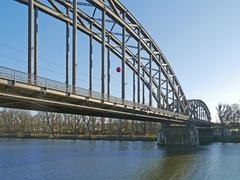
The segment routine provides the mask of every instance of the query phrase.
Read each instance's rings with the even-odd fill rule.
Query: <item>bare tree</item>
[[[101,124],[101,128],[100,126],[101,133],[100,131],[101,135],[105,135],[105,118],[103,117],[100,118]]]
[[[56,128],[59,135],[62,135],[64,127],[64,122],[63,115],[59,113],[57,113],[56,116]]]
[[[46,124],[50,130],[51,134],[54,135],[57,122],[57,113],[47,112],[39,112],[39,114],[42,120],[42,122],[46,123]]]
[[[66,122],[70,125],[71,133],[75,135],[73,136],[78,136],[76,135],[80,134],[80,128],[82,117],[83,116],[77,115],[72,115],[64,114],[64,118],[65,122]]]
[[[224,136],[224,129],[227,124],[230,120],[232,112],[232,110],[231,106],[230,106],[226,104],[219,104],[216,109],[217,111],[221,126],[221,135]]]
[[[32,117],[32,121],[31,125],[32,123],[32,127],[31,130],[32,128],[32,133],[37,134],[39,134],[42,129],[43,124],[41,122],[41,118],[39,114],[37,114]]]
[[[6,109],[5,108],[1,114],[1,117],[3,129],[4,133],[12,133],[10,134],[18,132],[18,121],[16,117],[17,117],[16,114],[16,110],[10,109],[11,110]]]
[[[19,125],[18,127],[21,133],[24,134],[30,135],[32,131],[32,116],[30,111],[17,110],[16,112],[15,110],[16,116],[16,117],[18,120]]]
[[[111,135],[112,137],[114,127],[113,126],[113,119],[112,118],[108,118],[108,128],[107,126],[110,137]]]
[[[118,137],[121,137],[122,135],[122,127],[123,129],[122,124],[122,120],[120,120],[122,119],[118,120],[117,127],[117,133]]]
[[[67,134],[71,134],[75,136],[82,134],[84,135],[86,134],[90,137],[93,135],[117,135],[120,137],[123,135],[132,135],[130,136],[139,135],[145,135],[146,133],[151,135],[155,133],[157,127],[156,124],[133,121],[114,119],[110,118],[104,119],[106,118],[93,117],[77,115],[62,114],[58,113],[46,112],[39,112],[32,116],[32,112],[28,111],[9,109],[3,109],[0,113],[0,133],[6,133],[11,134],[20,133],[25,135],[36,134],[42,133],[55,135],[56,132],[60,135]],[[240,111],[236,110],[234,114],[229,118],[233,120],[239,122]],[[222,107],[220,109],[222,112]]]
[[[91,125],[91,121],[89,117],[85,116],[82,116],[83,122],[86,128],[87,128],[88,136],[91,137],[92,133]]]
[[[239,129],[240,111],[240,108],[238,104],[232,104],[231,107],[232,112],[231,113],[230,119],[231,129],[235,130],[232,132],[237,133],[236,129]]]

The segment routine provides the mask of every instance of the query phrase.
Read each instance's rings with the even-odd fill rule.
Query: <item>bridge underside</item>
[[[74,114],[85,115],[114,118],[134,120],[142,121],[155,122],[163,122],[178,124],[186,124],[188,117],[180,114],[163,111],[154,112],[147,109],[142,109],[125,105],[117,104],[92,98],[82,96],[74,94],[67,94],[64,92],[48,89],[43,89],[43,88],[27,84],[11,81],[3,79],[0,79],[0,101],[1,107],[11,108],[15,108],[28,110],[45,111]]]

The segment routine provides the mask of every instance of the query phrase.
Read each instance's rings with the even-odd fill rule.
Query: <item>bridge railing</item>
[[[35,80],[33,74],[31,77],[31,81],[30,80],[29,82],[29,77],[27,73],[8,68],[0,66],[0,78],[17,82],[28,84],[31,82],[31,86],[32,85],[47,89],[50,89],[62,92],[70,93],[78,95],[83,96],[87,98],[91,98],[120,105],[127,106],[135,108],[138,108],[144,111],[151,112],[155,112],[160,113],[164,115],[168,115],[174,117],[178,117],[186,120],[186,116],[181,114],[169,111],[138,103],[127,100],[122,99],[117,97],[111,96],[94,91],[90,91],[90,90],[78,87],[74,88],[76,89],[74,93],[73,93],[72,88],[72,86],[65,83],[41,77],[38,76]]]

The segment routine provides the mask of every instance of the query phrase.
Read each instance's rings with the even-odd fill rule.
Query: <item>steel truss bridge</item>
[[[211,118],[209,110],[205,103],[200,100],[187,100],[183,90],[175,74],[168,61],[158,46],[144,28],[122,3],[118,0],[47,0],[15,0],[18,4],[28,6],[28,68],[27,73],[4,67],[0,67],[0,101],[2,107],[26,109],[78,114],[96,116],[145,121],[175,123],[185,124],[192,121],[201,125],[209,125]],[[39,11],[48,15],[65,24],[66,45],[66,82],[61,82],[41,77],[40,78],[38,72],[38,31],[39,27],[38,16]],[[77,32],[81,32],[88,36],[89,56],[88,62],[89,66],[88,89],[77,87],[77,75],[76,71],[77,63],[77,59],[82,59],[77,57]],[[111,55],[118,57],[121,62],[121,82],[119,87],[121,90],[121,97],[114,97],[110,91],[111,81]],[[93,55],[95,42],[99,43],[101,47],[101,55],[98,60],[101,62],[101,92],[94,91],[93,86]],[[132,73],[132,100],[126,100],[126,68],[130,68]],[[70,72],[72,78],[70,83]],[[70,60],[70,50],[72,56]],[[89,9],[85,10],[87,6]]]

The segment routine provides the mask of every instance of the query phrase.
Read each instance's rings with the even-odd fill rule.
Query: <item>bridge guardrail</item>
[[[65,83],[37,76],[36,80],[34,80],[34,75],[31,76],[32,83],[30,84],[40,87],[48,89],[56,90],[62,92],[71,93],[78,95],[83,96],[87,98],[91,98],[116,104],[132,107],[141,109],[144,111],[150,112],[151,111],[167,115],[184,119],[186,119],[186,116],[181,114],[157,108],[148,106],[148,105],[141,104],[127,100],[123,100],[123,99],[117,97],[111,96],[94,91],[90,91],[90,90],[78,87],[76,87],[76,89],[75,93],[72,92],[72,86]],[[27,84],[29,84],[29,78],[27,73],[8,68],[0,66],[0,78],[5,78],[3,79],[11,80],[22,83]]]

